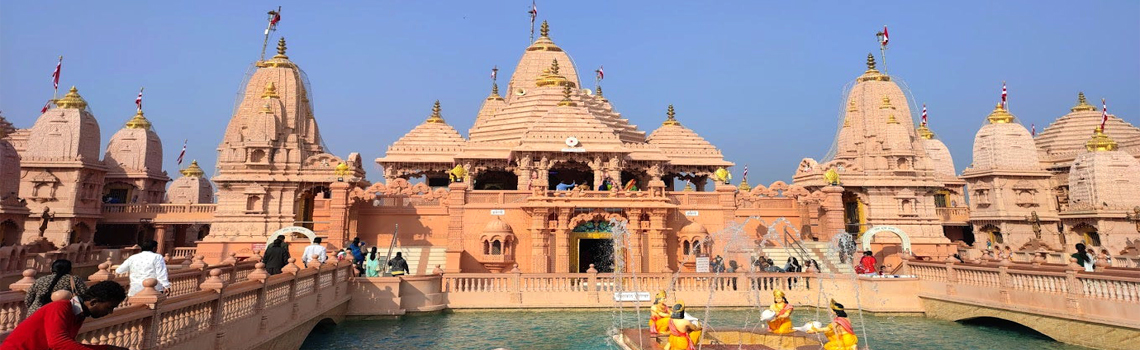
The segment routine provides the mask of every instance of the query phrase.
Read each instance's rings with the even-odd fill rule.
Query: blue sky
[[[973,136],[999,97],[1002,80],[1009,84],[1011,110],[1027,127],[1034,122],[1039,131],[1073,105],[1080,90],[1092,100],[1108,98],[1110,111],[1131,123],[1140,125],[1140,1],[958,1],[937,3],[909,1],[714,2],[676,1],[539,1],[540,20],[550,20],[552,39],[571,54],[580,72],[606,66],[605,94],[622,114],[648,133],[660,126],[667,104],[675,104],[679,120],[722,149],[727,159],[749,167],[751,184],[788,180],[802,157],[822,158],[833,143],[845,85],[863,72],[866,53],[878,51],[874,35],[886,23],[890,28],[889,72],[907,83],[915,101],[928,104],[931,128],[950,148],[959,172],[969,164]],[[145,109],[164,143],[166,171],[176,176],[175,159],[184,139],[189,139],[188,158],[197,159],[209,174],[245,69],[259,56],[266,11],[283,5],[283,18],[276,34],[287,37],[290,57],[309,74],[318,123],[332,154],[360,153],[367,162],[382,155],[387,146],[428,116],[433,100],[441,100],[444,118],[465,135],[489,89],[488,70],[498,64],[504,84],[529,41],[528,1],[439,1],[299,2],[211,1],[177,2],[4,1],[0,6],[0,112],[18,127],[30,128],[51,91],[50,77],[57,55],[64,55],[62,87],[77,85],[100,121],[104,143],[132,116],[138,87],[146,86]],[[369,179],[379,179],[378,167],[369,165]],[[922,107],[910,106],[916,120]]]

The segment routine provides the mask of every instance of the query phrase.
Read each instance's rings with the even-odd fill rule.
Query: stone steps
[[[407,262],[412,274],[421,275],[430,273],[437,265],[441,268],[446,268],[446,247],[416,246],[401,246],[394,248],[392,256],[394,257],[395,253],[400,252],[402,256]],[[388,248],[384,248],[378,247],[377,252],[379,256],[387,256]]]

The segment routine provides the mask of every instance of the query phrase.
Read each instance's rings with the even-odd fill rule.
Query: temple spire
[[[670,103],[667,110],[667,120],[663,122],[662,126],[667,126],[671,125],[678,126],[681,124],[675,119],[675,113],[674,106]]]
[[[180,170],[180,172],[183,176],[192,177],[202,177],[205,173],[199,166],[196,160],[193,160],[190,165],[190,166],[185,169]]]
[[[1095,111],[1096,108],[1088,103],[1086,98],[1083,92],[1079,92],[1078,97],[1078,104],[1071,108],[1071,112],[1086,111]]]
[[[432,113],[426,121],[428,123],[445,123],[445,122],[441,115],[441,110],[440,103],[437,99],[434,104],[432,109]]]
[[[277,54],[272,58],[277,58],[288,59],[288,56],[286,56],[286,41],[284,37],[281,37],[278,42],[277,47]]]
[[[72,86],[69,91],[64,97],[59,99],[54,102],[60,108],[81,109],[85,109],[87,105],[86,101],[79,95],[75,86]]]
[[[152,125],[149,120],[145,118],[143,111],[139,109],[134,117],[128,121],[125,125],[126,128],[137,129],[150,129]]]
[[[545,19],[541,24],[540,29],[540,37],[549,37],[549,27],[548,23]]]
[[[564,85],[563,94],[563,99],[556,105],[561,106],[576,106],[576,104],[571,100],[571,96],[572,90],[569,84]]]
[[[1086,149],[1091,152],[1104,151],[1114,151],[1118,149],[1118,145],[1117,142],[1110,138],[1108,135],[1104,134],[1102,126],[1097,126],[1091,139],[1086,142]]]

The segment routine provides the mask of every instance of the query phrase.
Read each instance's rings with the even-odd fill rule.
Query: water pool
[[[637,322],[636,315],[626,312],[620,316],[610,311],[461,311],[407,316],[397,319],[349,321],[333,327],[317,327],[300,348],[306,350],[369,349],[470,349],[485,350],[503,347],[510,350],[601,349],[618,349],[608,341],[607,331],[623,321],[627,327],[648,321]],[[911,316],[877,316],[852,313],[850,317],[860,338],[860,346],[869,345],[876,350],[944,349],[1057,350],[1088,350],[1088,348],[1059,343],[1041,335],[997,327],[970,325]],[[756,327],[758,314],[754,309],[717,309],[710,312],[709,327]],[[816,318],[816,309],[796,309],[793,319],[797,325]],[[826,310],[817,312],[821,321],[827,321]],[[703,319],[704,311],[697,309],[692,314]]]

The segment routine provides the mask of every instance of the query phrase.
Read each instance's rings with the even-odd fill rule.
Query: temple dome
[[[473,127],[474,128],[492,117],[502,109],[506,104],[505,99],[500,95],[497,83],[493,84],[493,85],[491,94],[486,98],[477,114]]]
[[[530,90],[534,87],[535,81],[540,78],[553,60],[557,60],[562,63],[561,75],[574,86],[580,86],[579,77],[570,57],[549,38],[549,27],[546,21],[542,22],[540,32],[540,37],[527,48],[516,67],[509,82],[506,100],[511,101],[522,92]]]
[[[377,159],[378,162],[403,162],[452,163],[455,157],[463,148],[466,141],[454,128],[447,124],[442,117],[439,101],[436,101],[432,109],[432,113],[426,120],[388,147],[385,157]]]
[[[20,185],[20,155],[10,142],[6,139],[10,129],[5,126],[12,126],[3,116],[0,116],[0,198],[5,198],[14,193],[18,193]]]
[[[708,231],[703,225],[699,223],[693,222],[681,228],[677,233],[684,235],[708,235]]]
[[[104,156],[104,160],[109,172],[142,172],[156,174],[162,174],[162,144],[160,139],[151,127],[151,123],[146,118],[140,109],[135,116],[126,123],[124,127],[114,134],[109,142]]]
[[[587,107],[579,105],[578,101],[582,100],[581,92],[568,86],[563,86],[563,98],[556,106],[528,127],[517,149],[529,151],[560,151],[569,147],[579,147],[567,145],[567,139],[572,138],[579,140],[582,148],[591,152],[620,151],[625,148],[619,137],[617,131],[589,112]],[[551,89],[549,86],[539,89]]]
[[[1116,148],[1115,142],[1109,137],[1097,130],[1092,139],[1087,142],[1086,152],[1076,157],[1070,169],[1068,180],[1069,190],[1069,210],[1093,209],[1130,209],[1140,206],[1140,173],[1140,162],[1133,156]]]
[[[87,103],[78,93],[74,85],[64,97],[56,101],[56,108],[49,109],[39,117],[29,132],[27,148],[22,157],[26,159],[63,160],[86,160],[92,162],[98,162],[101,138],[99,126],[96,119],[87,108]]]
[[[933,132],[923,124],[918,130],[923,147],[931,160],[936,174],[940,177],[947,177],[954,178],[957,176],[952,158],[947,146],[941,141],[935,138]]]
[[[202,204],[213,203],[213,188],[211,183],[203,171],[199,166],[195,159],[189,167],[180,171],[182,176],[172,182],[167,192],[167,203],[178,204]]]
[[[485,226],[483,233],[488,235],[495,234],[512,234],[513,231],[510,225],[496,217],[489,221]]]
[[[685,127],[676,119],[673,105],[669,105],[667,111],[667,120],[663,122],[661,127],[651,133],[646,141],[661,150],[670,160],[671,164],[692,165],[704,165],[728,167],[735,164],[724,160],[721,151],[691,129]]]
[[[858,78],[848,93],[843,123],[836,138],[835,158],[845,159],[866,170],[891,170],[887,163],[878,161],[884,157],[909,156],[914,158],[916,168],[926,163],[922,158],[924,150],[918,140],[909,108],[908,98],[899,86],[887,75],[877,70],[874,58],[869,54],[867,58],[867,70]]]
[[[1079,93],[1078,102],[1069,113],[1057,119],[1039,133],[1035,139],[1042,160],[1052,166],[1066,166],[1078,156],[1085,153],[1085,143],[1088,139],[1089,131],[1099,127],[1102,119],[1102,112],[1087,102],[1083,93]],[[1110,113],[1103,133],[1121,143],[1121,148],[1135,157],[1140,157],[1140,129]]]
[[[1010,170],[1041,170],[1036,146],[1028,130],[1023,126],[1015,121],[1015,117],[1008,113],[999,103],[987,118],[990,122],[985,125],[976,133],[973,149],[973,164],[965,171]]]

